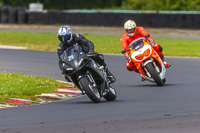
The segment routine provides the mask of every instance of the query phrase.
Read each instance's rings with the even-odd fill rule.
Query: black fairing
[[[83,52],[82,53],[82,49],[81,47],[77,45],[78,46],[72,46],[67,48],[60,57],[63,63],[62,64],[62,69],[63,69],[65,74],[68,75],[70,75],[77,72],[78,71],[84,66],[86,65],[89,60],[88,56]]]
[[[62,64],[62,68],[66,76],[69,76],[72,80],[75,85],[80,89],[81,89],[79,85],[78,84],[79,79],[85,76],[89,76],[87,72],[89,72],[95,81],[97,85],[100,90],[98,90],[102,93],[100,93],[101,95],[106,87],[107,89],[107,75],[106,75],[104,70],[103,69],[99,70],[99,67],[100,65],[90,58],[83,52],[82,53],[82,48],[78,45],[74,46],[72,46],[66,49],[60,57],[63,63]]]

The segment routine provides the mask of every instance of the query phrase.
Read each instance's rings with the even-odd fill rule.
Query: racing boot
[[[107,66],[104,67],[107,74],[107,76],[111,83],[114,83],[116,80],[115,76],[109,71]]]
[[[168,68],[172,65],[171,64],[165,61],[164,60],[164,64],[166,68]]]
[[[171,64],[165,61],[164,56],[161,57],[161,58],[166,68],[168,68],[172,65]]]
[[[141,77],[141,80],[142,82],[146,80],[145,79],[142,75]]]

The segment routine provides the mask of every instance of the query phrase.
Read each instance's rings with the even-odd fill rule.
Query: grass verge
[[[52,33],[36,33],[16,32],[0,32],[0,45],[22,46],[24,46],[28,48],[26,49],[33,50],[52,51],[56,51],[59,43],[58,39],[56,34]],[[200,51],[199,53],[200,45],[199,40],[189,39],[182,39],[162,38],[154,38],[156,43],[160,44],[163,48],[164,49],[163,53],[167,56],[193,56],[200,57]],[[93,42],[95,46],[95,51],[99,52],[100,53],[106,53],[121,54],[122,46],[121,48],[120,36],[102,36],[96,35],[84,34],[85,37],[89,40]]]
[[[13,98],[17,98],[31,100],[36,100],[36,96],[34,95],[39,95],[43,93],[50,93],[57,90],[57,88],[61,87],[72,86],[70,85],[65,83],[61,83],[53,79],[42,77],[37,77],[24,75],[20,74],[16,74],[0,73],[0,104],[5,104],[7,99]]]

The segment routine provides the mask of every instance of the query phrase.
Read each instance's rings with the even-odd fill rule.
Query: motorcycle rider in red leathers
[[[132,20],[127,20],[124,25],[125,32],[122,36],[120,40],[121,40],[122,48],[122,49],[126,49],[130,48],[128,47],[131,42],[138,38],[142,37],[146,38],[147,33],[148,34],[142,27],[136,26],[136,23]],[[150,44],[158,54],[163,61],[166,68],[168,68],[172,65],[168,63],[164,60],[164,56],[162,52],[163,49],[160,45],[155,43],[152,36],[150,34],[150,38],[149,36],[148,40]],[[123,55],[126,57],[127,61],[126,65],[127,69],[127,70],[132,71],[139,72],[136,67],[134,63],[131,60],[130,54],[128,51]],[[145,80],[142,76],[141,79],[141,81],[143,81]]]

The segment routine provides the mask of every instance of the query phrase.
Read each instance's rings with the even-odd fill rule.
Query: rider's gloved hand
[[[126,53],[125,56],[126,58],[130,63],[131,59],[130,54]]]
[[[149,39],[149,43],[152,47],[156,46],[156,44],[152,38],[150,41]]]
[[[88,56],[95,56],[97,54],[95,52],[91,51],[92,52],[88,52],[87,55]]]

